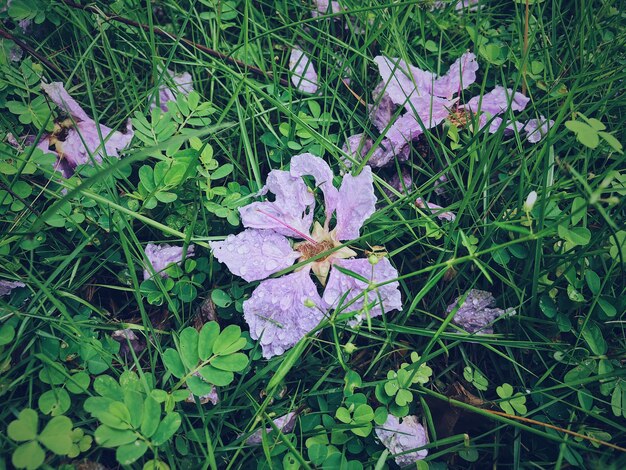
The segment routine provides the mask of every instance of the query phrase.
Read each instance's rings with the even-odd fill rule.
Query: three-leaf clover
[[[509,383],[504,383],[503,385],[496,388],[496,393],[504,400],[497,403],[503,411],[508,414],[513,415],[519,414],[522,415],[527,413],[526,401],[526,397],[519,392],[513,395],[513,388]]]

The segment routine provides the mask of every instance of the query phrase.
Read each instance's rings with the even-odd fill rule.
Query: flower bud
[[[347,354],[351,354],[355,352],[357,348],[355,344],[350,342],[347,342],[343,347],[345,351]]]
[[[375,254],[371,254],[368,256],[368,260],[370,264],[374,266],[375,265],[379,262],[379,259],[377,255]]]
[[[538,195],[536,191],[531,191],[528,195],[525,202],[523,206],[523,210],[528,213],[529,212],[531,212],[537,200]]]
[[[307,298],[304,302],[304,306],[310,308],[314,308],[316,306],[314,302],[310,299]]]

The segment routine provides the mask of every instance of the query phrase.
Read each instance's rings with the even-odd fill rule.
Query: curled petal
[[[427,208],[438,218],[442,220],[455,221],[456,216],[453,212],[447,211],[442,207],[436,204],[425,202],[421,198],[417,198],[415,202],[416,206],[423,209]]]
[[[476,81],[476,73],[479,67],[476,61],[476,57],[472,52],[467,52],[454,62],[447,73],[435,81],[433,85],[433,94],[437,96],[450,99],[454,95],[467,88]]]
[[[370,217],[375,211],[376,197],[374,193],[372,172],[370,166],[365,166],[360,174],[355,177],[350,174],[346,174],[343,178],[342,184],[339,190],[339,199],[336,212],[336,239],[341,241],[354,239],[359,237],[359,231],[366,219]]]
[[[548,134],[549,129],[554,125],[554,121],[546,119],[543,115],[538,119],[531,119],[522,127],[527,134],[527,138],[529,142],[533,143],[537,143],[544,137]]]
[[[183,254],[183,247],[175,246],[171,246],[168,244],[155,245],[157,244],[148,243],[145,248],[145,254],[152,268],[152,271],[146,268],[143,272],[144,280],[151,278],[153,271],[165,278],[167,277],[167,273],[163,272],[169,265],[181,263]],[[186,255],[190,257],[194,255],[194,245],[189,245]]]
[[[74,118],[75,121],[93,121],[82,108],[69,94],[65,89],[63,83],[59,82],[54,82],[49,84],[41,83],[41,88],[56,105],[66,113]]]
[[[292,431],[295,427],[298,416],[296,412],[291,412],[273,420],[274,425],[283,433],[288,433]],[[264,430],[260,429],[256,430],[253,434],[250,435],[246,441],[246,445],[260,445],[262,442],[262,433],[268,434],[272,432],[273,428],[269,427]]]
[[[293,250],[287,238],[270,230],[262,230],[248,229],[236,235],[229,235],[224,241],[210,242],[209,244],[216,258],[222,263],[226,264],[229,270],[234,274],[241,277],[248,282],[264,279],[277,272],[287,268],[293,264],[300,254]]]
[[[475,289],[471,289],[467,294],[465,300],[461,303],[463,296],[458,297],[452,304],[448,306],[447,313],[450,313],[458,307],[454,317],[453,322],[463,328],[469,333],[488,334],[492,334],[493,330],[492,323],[501,316],[514,314],[514,310],[510,310],[506,311],[496,307],[496,302],[494,297],[490,292]]]
[[[330,306],[337,307],[338,301],[344,297],[343,304],[349,304],[348,309],[361,312],[355,317],[358,322],[366,315],[360,311],[366,306],[370,317],[380,316],[384,312],[402,309],[401,295],[398,281],[388,282],[398,277],[398,272],[391,264],[387,258],[382,258],[374,266],[366,259],[343,259],[335,262],[323,295],[324,301]],[[368,281],[367,283],[362,280],[341,272],[336,266],[349,270]],[[381,283],[387,283],[375,288],[369,286]]]
[[[368,105],[368,114],[371,121],[381,133],[389,126],[389,125],[397,107],[385,90],[385,82],[381,81],[372,92],[372,98],[375,104],[372,105]]]
[[[377,436],[383,444],[395,458],[396,463],[401,467],[415,464],[416,461],[424,459],[428,454],[428,449],[415,450],[425,446],[429,443],[425,428],[420,424],[415,416],[407,416],[402,418],[402,422],[390,413],[384,425],[375,427],[375,432]]]
[[[21,282],[17,281],[12,281],[0,280],[0,297],[8,295],[13,289],[20,287],[25,287],[25,284]]]
[[[408,99],[414,96],[426,96],[430,94],[435,76],[433,73],[425,71],[410,65],[398,58],[388,58],[384,56],[377,56],[374,59],[378,67],[380,76],[386,85],[386,93],[395,105],[406,105]]]
[[[309,269],[305,269],[279,278],[262,281],[252,294],[250,298],[243,303],[244,317],[250,329],[251,339],[260,340],[264,358],[282,354],[293,346],[309,332],[317,326],[324,317],[325,305],[318,293],[315,285],[310,277]],[[315,305],[309,308],[308,304]]]
[[[326,216],[329,220],[337,205],[339,194],[338,190],[333,185],[333,173],[328,164],[321,158],[308,153],[295,156],[291,159],[290,168],[291,175],[295,177],[301,177],[307,175],[313,176],[315,180],[316,185],[322,189],[324,196]]]
[[[301,50],[297,48],[293,48],[291,52],[289,63],[289,68],[292,74],[291,79],[293,84],[299,91],[312,94],[316,93],[318,89],[318,77],[311,59]]]
[[[523,110],[529,101],[529,98],[519,93],[501,86],[496,86],[493,90],[486,94],[473,97],[463,107],[469,110],[473,113],[484,112],[493,115],[503,114],[509,107],[514,111],[519,111]]]

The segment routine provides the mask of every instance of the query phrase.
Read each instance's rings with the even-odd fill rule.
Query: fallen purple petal
[[[168,111],[167,103],[175,101],[177,96],[179,93],[186,96],[193,91],[193,80],[191,75],[187,72],[176,74],[168,69],[166,72],[167,76],[164,83],[159,87],[159,101],[160,107],[164,112]],[[153,101],[150,106],[152,110],[156,105],[156,101]]]
[[[168,277],[167,273],[163,271],[171,264],[180,264],[183,260],[183,247],[175,246],[171,246],[168,244],[155,245],[157,244],[148,243],[145,248],[145,254],[151,266],[152,270],[145,268],[143,272],[144,280],[146,280],[152,277],[152,271],[164,278]],[[194,254],[194,245],[189,245],[186,256],[191,258]]]
[[[318,77],[311,59],[301,50],[297,48],[293,48],[291,52],[289,63],[289,68],[291,72],[291,80],[293,84],[299,91],[311,94],[315,94],[318,89]]]
[[[427,449],[416,450],[428,445],[428,439],[425,428],[420,424],[415,416],[407,416],[402,418],[402,422],[390,413],[384,425],[375,427],[376,436],[395,458],[396,463],[401,467],[415,464],[418,460],[422,460],[427,457],[428,453]]]
[[[374,193],[373,182],[373,177],[370,166],[366,166],[358,176],[352,176],[350,173],[345,175],[341,186],[339,190],[339,195],[336,213],[337,222],[336,229],[336,234],[337,240],[341,241],[355,239],[360,236],[360,229],[365,221],[375,212],[376,197]]]
[[[496,307],[496,302],[494,297],[490,292],[474,289],[468,292],[464,301],[462,301],[463,296],[459,296],[452,304],[448,306],[447,313],[450,313],[458,307],[454,316],[453,322],[470,333],[485,334],[492,334],[493,330],[492,323],[498,318],[504,315],[513,315],[515,311],[510,309],[506,311]]]
[[[5,296],[11,293],[12,290],[21,287],[25,287],[25,284],[19,281],[12,281],[0,280],[0,297]]]
[[[523,129],[527,135],[527,140],[532,143],[536,143],[545,137],[548,133],[550,128],[554,125],[554,121],[547,119],[543,116],[538,119],[531,119],[524,125]]]
[[[297,420],[298,416],[296,412],[291,412],[273,420],[274,425],[283,433],[288,433],[292,431],[295,427]],[[266,430],[260,429],[257,430],[246,439],[246,444],[254,446],[262,444],[262,439],[263,433],[268,434],[273,431],[273,427],[269,427],[264,429]]]
[[[456,216],[452,211],[447,211],[442,207],[436,204],[425,202],[422,198],[417,198],[415,202],[416,206],[422,209],[428,209],[434,215],[441,220],[455,221]]]

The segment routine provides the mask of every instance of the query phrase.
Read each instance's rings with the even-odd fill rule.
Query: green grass
[[[351,14],[312,19],[308,2],[128,0],[95,3],[101,10],[181,36],[265,71],[265,78],[182,43],[57,1],[13,0],[46,18],[28,34],[5,27],[60,69],[62,78],[33,58],[18,63],[0,62],[0,136],[34,134],[57,116],[44,105],[39,126],[26,123],[6,105],[8,100],[30,105],[40,94],[38,77],[61,81],[92,117],[116,129],[139,113],[150,121],[149,102],[165,79],[162,69],[191,72],[195,89],[212,110],[208,120],[180,125],[178,137],[135,139],[124,157],[61,182],[47,170],[28,171],[26,163],[42,161],[38,152],[19,152],[0,142],[0,159],[17,161],[15,172],[0,167],[0,279],[22,280],[27,287],[0,299],[0,339],[12,328],[16,335],[0,348],[0,464],[9,467],[17,443],[4,431],[25,407],[38,410],[41,424],[49,421],[38,404],[43,392],[65,386],[46,384],[40,373],[56,362],[67,371],[119,377],[126,369],[140,373],[141,387],[169,390],[178,382],[164,366],[162,354],[186,326],[193,325],[201,305],[213,297],[220,327],[235,324],[246,330],[240,304],[254,289],[212,258],[207,242],[242,230],[232,223],[237,207],[251,202],[271,169],[286,168],[292,155],[311,150],[329,162],[337,175],[344,168],[341,147],[348,136],[365,131],[379,138],[355,94],[368,104],[379,78],[372,58],[381,53],[442,74],[468,48],[477,54],[480,67],[477,83],[463,93],[465,100],[498,84],[525,91],[532,101],[518,117],[522,121],[543,115],[556,121],[547,137],[533,146],[521,136],[462,129],[456,146],[442,125],[424,135],[425,152],[413,147],[410,160],[374,174],[379,207],[352,245],[361,251],[383,245],[398,272],[404,308],[355,329],[334,316],[288,354],[265,361],[256,342],[248,339],[249,366],[220,391],[219,405],[175,404],[183,420],[174,438],[158,448],[159,458],[173,468],[316,468],[310,439],[335,432],[334,446],[345,459],[368,469],[396,468],[374,436],[356,437],[334,414],[347,398],[344,379],[351,370],[363,379],[358,389],[374,409],[382,406],[374,390],[415,351],[434,373],[426,385],[414,385],[410,412],[429,428],[428,468],[624,468],[626,446],[625,291],[624,263],[625,157],[602,140],[595,150],[582,144],[564,123],[584,116],[597,119],[621,142],[625,123],[623,84],[626,60],[623,2],[591,0],[530,2],[528,49],[524,50],[525,2],[485,2],[480,10],[458,15],[453,8],[430,10],[425,2],[344,1]],[[232,165],[233,171],[207,185],[192,163],[190,178],[171,190],[179,199],[150,209],[140,194],[138,169],[169,160],[193,135],[210,148],[219,166]],[[515,308],[516,316],[496,322],[496,335],[469,335],[451,324],[445,308],[470,288],[492,291],[501,308]],[[173,286],[162,280],[142,286],[145,243],[195,244],[197,265],[175,274]],[[285,85],[289,50],[296,44],[313,58],[320,78],[320,93],[308,97]],[[294,434],[271,433],[261,446],[250,447],[241,436],[296,408],[301,414]],[[97,393],[92,386],[75,396],[64,414],[91,436],[100,423],[82,408],[84,400]],[[109,333],[129,326],[147,343],[144,350],[123,359]],[[496,388],[506,383],[525,397],[526,414],[505,417]],[[411,190],[392,201],[385,193],[388,178],[403,166],[413,175]],[[455,222],[443,223],[413,205],[417,197],[437,202],[458,214]],[[115,451],[95,444],[78,457],[116,468]],[[489,384],[481,391],[463,377],[466,366],[480,372]],[[480,40],[501,48],[502,61],[480,54]],[[521,208],[531,190],[540,194],[529,220]],[[592,236],[582,244],[565,243],[568,228]],[[73,460],[47,452],[46,465],[54,469]],[[436,199],[434,182],[447,175],[446,196]],[[68,202],[72,213],[85,215],[78,223],[63,213]],[[130,467],[140,468],[153,456],[150,451]],[[220,217],[206,207],[209,200],[223,211]],[[607,441],[618,449],[576,435]],[[23,204],[11,204],[24,190]],[[232,184],[225,195],[214,189]],[[340,468],[334,459],[323,468]]]

